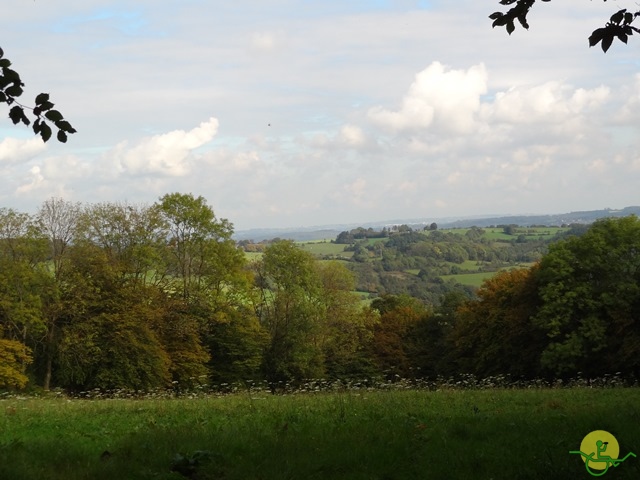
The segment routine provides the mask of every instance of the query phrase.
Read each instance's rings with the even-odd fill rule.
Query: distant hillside
[[[472,226],[483,227],[514,224],[520,226],[544,225],[551,226],[559,226],[573,223],[588,224],[600,218],[611,217],[621,217],[634,214],[640,217],[640,206],[631,206],[620,209],[609,209],[573,212],[561,214],[539,215],[488,216],[480,216],[457,218],[428,218],[391,220],[353,224],[343,224],[305,227],[241,230],[234,233],[235,240],[251,240],[256,242],[276,238],[289,239],[297,241],[306,241],[324,239],[334,239],[340,232],[360,227],[380,229],[394,225],[406,224],[415,229],[420,229],[436,221],[438,228],[467,228]]]
[[[562,214],[546,215],[535,215],[507,216],[478,219],[463,219],[452,222],[439,225],[444,228],[467,228],[472,226],[485,227],[492,225],[513,224],[520,226],[545,225],[550,226],[560,226],[564,224],[578,223],[579,224],[589,224],[600,218],[611,217],[622,217],[632,215],[640,216],[640,206],[632,206],[617,210],[608,209],[589,211],[581,211]]]

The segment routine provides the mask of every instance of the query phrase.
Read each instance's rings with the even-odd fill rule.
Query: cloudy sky
[[[628,47],[617,41],[606,55],[598,48],[588,48],[587,36],[619,8],[636,8],[634,1],[558,0],[536,4],[530,16],[531,30],[517,29],[510,38],[503,29],[492,29],[488,15],[501,8],[496,0],[196,0],[163,1],[69,0],[5,0],[0,20],[1,46],[26,84],[25,104],[44,91],[78,131],[65,145],[52,140],[46,145],[28,129],[0,120],[0,206],[31,212],[52,195],[84,202],[120,201],[151,203],[164,193],[179,192],[205,196],[219,217],[228,218],[238,229],[353,223],[387,219],[498,214],[554,213],[640,204],[640,38],[631,38]]]

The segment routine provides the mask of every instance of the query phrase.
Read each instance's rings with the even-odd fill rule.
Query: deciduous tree
[[[281,240],[271,244],[265,251],[262,260],[257,266],[257,282],[260,292],[260,300],[257,306],[258,317],[269,333],[269,344],[266,350],[264,360],[264,369],[267,379],[272,382],[295,380],[301,380],[305,378],[321,378],[324,373],[324,358],[320,343],[326,311],[321,299],[322,284],[317,274],[314,257],[309,253],[298,248],[292,241]]]
[[[535,320],[547,333],[551,340],[542,357],[543,364],[557,374],[573,374],[579,371],[587,375],[600,375],[605,373],[626,372],[640,373],[640,220],[634,216],[620,218],[609,218],[596,221],[586,233],[579,237],[571,237],[550,246],[548,254],[542,259],[538,276],[542,305]]]
[[[515,269],[501,272],[485,281],[477,293],[477,299],[467,301],[458,310],[452,336],[456,351],[457,362],[461,371],[467,373],[473,373],[482,377],[501,374],[510,374],[517,377],[522,376],[529,378],[535,377],[540,372],[540,356],[547,342],[544,332],[532,322],[532,317],[539,307],[539,303],[534,266],[534,269]]]

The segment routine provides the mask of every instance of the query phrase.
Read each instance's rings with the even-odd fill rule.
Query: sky
[[[537,2],[529,16],[530,30],[517,29],[510,37],[503,28],[492,29],[488,15],[504,8],[495,0],[191,0],[168,1],[64,0],[5,0],[0,20],[1,46],[26,84],[22,102],[30,105],[37,94],[44,91],[77,130],[65,145],[52,140],[45,144],[28,128],[0,120],[0,206],[34,213],[47,198],[59,197],[84,203],[119,202],[150,204],[166,193],[178,192],[204,196],[218,217],[229,219],[237,230],[356,223],[389,219],[438,218],[479,215],[542,214],[640,205],[640,36],[631,37],[628,46],[616,41],[607,54],[588,46],[587,36],[620,8],[638,9],[633,1],[608,2],[577,0]]]

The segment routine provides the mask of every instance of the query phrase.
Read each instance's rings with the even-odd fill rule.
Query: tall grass
[[[581,459],[567,452],[578,449],[582,438],[592,430],[605,429],[617,436],[623,454],[631,450],[640,455],[640,388],[550,388],[539,384],[523,389],[470,385],[473,389],[442,385],[436,389],[397,387],[381,389],[363,385],[329,391],[312,384],[284,395],[271,395],[263,388],[256,387],[225,395],[200,395],[193,398],[154,397],[138,399],[116,398],[100,399],[7,397],[0,402],[0,478],[5,479],[297,479],[545,479],[590,478]],[[640,460],[630,459],[608,474],[608,478],[639,478]]]

